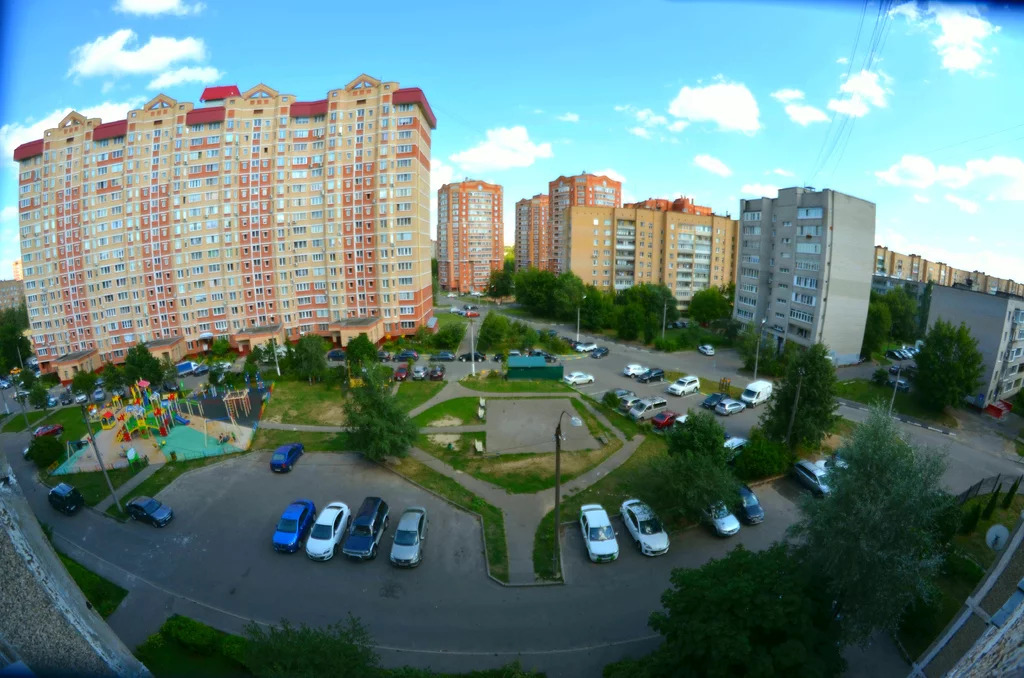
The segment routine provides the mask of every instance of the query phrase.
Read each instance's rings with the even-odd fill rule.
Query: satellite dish
[[[985,541],[988,547],[994,551],[998,552],[1004,549],[1009,539],[1009,532],[1008,528],[1000,524],[995,524],[990,527],[986,534]]]

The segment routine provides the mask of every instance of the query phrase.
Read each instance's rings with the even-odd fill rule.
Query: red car
[[[664,411],[652,417],[652,425],[655,430],[665,430],[671,427],[679,416],[678,413],[670,411]]]
[[[480,316],[479,312],[475,311],[468,311],[465,313],[465,317],[469,318],[473,318],[480,317]]]
[[[397,369],[394,374],[394,381],[404,381],[408,378],[409,374],[409,368],[408,364],[401,364]]]
[[[64,429],[63,425],[57,424],[52,424],[39,427],[33,432],[33,437],[38,438],[50,435],[59,435],[63,433]]]

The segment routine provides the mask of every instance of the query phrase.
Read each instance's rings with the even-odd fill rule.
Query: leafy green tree
[[[493,348],[501,346],[505,341],[510,331],[510,320],[505,316],[498,313],[488,313],[482,322],[476,337],[476,349],[480,351],[487,351]]]
[[[817,447],[837,419],[838,402],[836,397],[837,381],[835,370],[828,358],[827,348],[819,343],[800,353],[787,367],[785,374],[761,418],[760,425],[769,439],[789,444],[793,449],[800,445]],[[799,402],[795,401],[798,384],[800,389]],[[792,436],[787,438],[792,423]]]
[[[948,406],[961,406],[966,396],[974,395],[981,380],[983,369],[983,360],[976,341],[966,324],[962,323],[957,327],[939,318],[927,334],[922,347],[915,359],[918,369],[914,385],[915,394],[923,404],[934,411],[939,411]]]
[[[627,340],[633,340],[638,337],[643,324],[644,312],[642,307],[638,304],[630,304],[623,306],[617,306],[615,311],[616,321],[616,331],[619,339]]]
[[[917,331],[917,336],[923,337],[927,334],[928,326],[928,319],[933,291],[934,284],[930,279],[926,284],[921,294],[918,306]]]
[[[512,295],[515,277],[512,271],[503,268],[501,269],[492,271],[487,290],[487,294],[492,297],[506,297]]]
[[[370,374],[363,385],[353,391],[344,406],[347,425],[352,428],[350,435],[355,447],[371,460],[379,461],[389,456],[404,457],[415,441],[419,429],[390,393],[389,384]]]
[[[556,285],[556,276],[551,272],[531,268],[517,272],[515,278],[515,293],[516,301],[531,313],[543,317],[554,317],[554,296]]]
[[[872,353],[880,352],[884,347],[891,331],[892,322],[891,313],[888,305],[881,301],[872,300],[869,304],[865,327],[864,336],[862,344],[861,355],[866,358],[870,357]]]
[[[696,292],[691,299],[689,307],[689,317],[702,324],[706,324],[718,319],[728,317],[731,311],[731,307],[728,299],[719,287],[709,287],[709,288]]]
[[[26,390],[31,390],[38,380],[35,374],[31,369],[25,369],[20,372],[19,377],[21,383],[21,387]]]
[[[29,446],[29,451],[27,457],[34,462],[39,469],[45,469],[62,458],[65,452],[65,444],[59,440],[57,436],[50,435],[33,439]]]
[[[431,340],[431,346],[440,349],[453,351],[457,349],[465,334],[466,330],[466,326],[461,324],[451,324],[441,327]]]
[[[245,643],[242,662],[258,678],[289,678],[295,676],[336,676],[340,678],[371,678],[383,676],[370,634],[356,618],[350,615],[346,623],[336,622],[323,627],[312,627],[302,623],[297,628],[284,619],[279,626],[264,627],[253,622],[245,627]]]
[[[919,597],[928,601],[933,590],[933,581],[944,558],[946,523],[955,499],[941,488],[945,460],[931,451],[915,449],[881,404],[872,407],[866,420],[857,427],[839,453],[845,465],[834,465],[826,477],[831,494],[820,501],[806,495],[800,503],[801,519],[791,529],[800,544],[800,557],[835,604],[833,614],[841,622],[848,640],[863,641],[877,630],[896,631],[907,608]]]
[[[1009,509],[1013,501],[1016,497],[1018,489],[1024,476],[1024,475],[1020,475],[1015,481],[1008,491],[1001,504],[1001,507],[1005,510]]]
[[[778,544],[757,553],[738,546],[722,559],[712,560],[698,569],[676,568],[671,575],[672,586],[662,596],[663,610],[653,613],[648,624],[664,637],[664,643],[653,653],[639,660],[628,660],[605,667],[605,678],[659,678],[669,676],[691,676],[772,678],[782,676],[823,678],[840,675],[846,666],[841,654],[839,625],[830,620],[830,601],[823,598],[814,578],[808,577],[785,544]]]
[[[361,333],[350,341],[346,347],[346,361],[352,370],[357,374],[359,368],[369,366],[377,362],[377,348],[369,339],[366,333]]]
[[[563,320],[575,320],[578,308],[582,314],[583,297],[585,293],[585,286],[581,279],[572,272],[566,272],[556,278],[553,305],[554,317]]]
[[[735,463],[735,472],[738,477],[745,481],[757,480],[784,473],[789,469],[794,462],[794,455],[784,444],[768,439],[760,428],[756,428],[751,431],[748,443],[743,448]]]
[[[723,443],[725,436],[724,428],[720,425],[713,414],[706,410],[702,410],[698,412],[689,414],[683,424],[672,427],[667,439],[668,445],[668,451],[670,455],[679,455],[687,452],[717,459],[724,465],[727,460],[726,452]]]
[[[293,368],[296,374],[310,383],[320,380],[328,370],[326,354],[329,349],[329,344],[324,338],[314,334],[306,334],[298,342],[295,348],[292,363]]]
[[[125,376],[128,383],[135,384],[139,379],[143,379],[153,384],[159,383],[164,375],[164,371],[159,359],[152,355],[148,348],[141,342],[127,350],[124,366]]]
[[[28,401],[35,408],[48,410],[48,403],[49,393],[47,387],[43,384],[37,381],[32,387],[29,392]]]
[[[882,302],[886,304],[890,311],[892,325],[891,326],[890,337],[895,340],[911,341],[917,337],[918,317],[917,301],[907,291],[904,286],[898,286],[891,289],[881,296]]]
[[[113,390],[127,386],[125,378],[124,369],[110,362],[108,362],[104,365],[103,372],[104,383],[107,389]]]
[[[3,316],[6,320],[0,326],[0,355],[6,368],[21,367],[24,361],[33,354],[31,343],[23,334],[24,327],[12,321],[15,315],[8,313]]]
[[[165,381],[169,381],[173,383],[177,383],[178,377],[177,367],[170,357],[166,356],[160,360],[161,382]],[[125,386],[133,385],[129,380],[127,373],[122,369]]]
[[[588,330],[599,330],[612,326],[615,311],[614,298],[611,293],[602,291],[593,285],[588,285],[585,290],[585,298],[582,303],[580,314],[580,323],[582,328]]]
[[[221,337],[214,340],[211,346],[210,351],[211,356],[216,359],[222,359],[229,355],[231,348],[230,342],[227,338]]]
[[[80,370],[74,374],[71,385],[73,392],[85,394],[91,397],[91,395],[95,389],[98,378],[97,374],[84,370]]]

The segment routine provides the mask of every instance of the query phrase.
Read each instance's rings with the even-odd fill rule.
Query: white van
[[[752,408],[767,401],[771,396],[773,392],[773,385],[770,381],[760,380],[749,384],[741,395],[741,399],[748,407]]]
[[[667,409],[667,401],[661,397],[655,397],[642,400],[635,404],[628,414],[633,421],[643,421],[651,418],[661,411]]]

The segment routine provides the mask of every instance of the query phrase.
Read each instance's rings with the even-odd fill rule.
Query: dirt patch
[[[429,434],[428,439],[433,443],[440,446],[446,446],[450,444],[453,445],[459,442],[460,438],[460,434]]]
[[[481,465],[483,471],[499,475],[504,474],[533,473],[554,475],[553,453],[540,453],[531,457],[512,460],[497,458],[489,460]],[[563,474],[578,473],[590,468],[594,463],[594,459],[600,455],[600,450],[579,452],[561,452],[561,470]]]
[[[828,449],[834,452],[842,446],[843,440],[840,436],[836,435],[828,435],[822,442],[823,447]]]
[[[451,415],[447,415],[429,423],[429,426],[434,427],[446,427],[461,426],[464,422],[460,419]],[[446,444],[450,441],[446,441]]]

